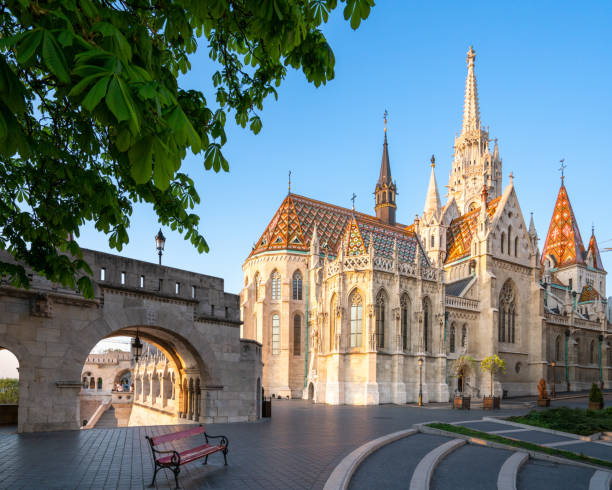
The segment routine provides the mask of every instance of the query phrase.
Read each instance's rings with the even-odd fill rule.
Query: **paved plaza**
[[[483,410],[460,411],[434,406],[427,408],[389,405],[364,407],[319,405],[297,400],[274,400],[272,419],[256,423],[216,424],[207,426],[208,433],[226,435],[229,439],[228,467],[223,466],[223,458],[219,453],[210,457],[208,467],[196,462],[181,467],[180,483],[183,488],[276,488],[289,489],[322,488],[334,468],[351,451],[372,439],[428,421],[462,422],[468,420],[479,420],[492,413]],[[150,483],[152,475],[152,461],[145,435],[157,435],[177,430],[180,426],[143,427],[19,434],[7,427],[0,431],[0,488],[144,488]],[[438,442],[434,436],[418,434],[383,448],[366,460],[356,474],[352,488],[367,488],[383,466],[375,464],[378,459],[394,461],[407,472],[413,463],[410,448],[419,447],[418,454]],[[504,451],[474,448],[467,454],[457,453],[459,458],[478,463],[478,468],[494,468],[502,458]],[[157,488],[174,488],[173,474],[168,471],[158,474]],[[515,402],[514,408],[496,411],[495,415],[521,414],[528,409]],[[400,487],[407,487],[410,481],[392,480]],[[436,487],[447,488],[446,482],[433,480]]]

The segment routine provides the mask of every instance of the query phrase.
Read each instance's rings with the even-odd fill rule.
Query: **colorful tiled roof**
[[[345,253],[351,255],[366,253],[372,240],[375,255],[392,258],[394,245],[397,241],[398,254],[401,261],[414,262],[418,243],[413,226],[408,227],[400,224],[393,226],[384,224],[376,217],[294,194],[288,194],[251,252],[250,256],[269,251],[283,250],[308,251],[315,223],[321,251],[336,257],[340,244],[344,245]],[[425,252],[421,250],[424,265],[428,263]]]
[[[583,289],[579,298],[578,303],[587,302],[598,300],[601,297],[599,293],[590,285],[586,285]]]
[[[604,269],[596,239],[594,233],[592,233],[589,243],[587,251],[587,258],[589,253],[591,253],[593,260],[593,266],[595,269],[604,271]]]
[[[562,182],[558,195],[542,254],[542,265],[548,256],[553,257],[557,267],[563,267],[575,264],[584,264],[585,251],[581,236],[566,189]]]
[[[456,218],[450,223],[447,235],[447,253],[445,263],[449,263],[469,256],[471,243],[472,239],[476,232],[478,219],[480,212],[480,207],[470,212]],[[492,218],[502,197],[500,196],[489,202],[487,206],[487,213],[490,219]]]

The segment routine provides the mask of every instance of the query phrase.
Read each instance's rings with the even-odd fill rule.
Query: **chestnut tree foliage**
[[[228,116],[257,134],[263,125],[258,114],[267,95],[277,96],[276,91],[289,67],[301,70],[309,81],[318,86],[334,78],[334,55],[321,30],[333,10],[340,8],[354,30],[368,16],[374,0],[42,0],[4,0],[0,6],[0,245],[13,258],[0,261],[0,275],[14,286],[26,287],[30,284],[23,263],[50,280],[78,290],[90,298],[93,294],[90,268],[84,261],[78,244],[79,228],[88,221],[108,237],[110,247],[120,251],[127,242],[133,203],[144,202],[153,206],[161,223],[183,234],[200,253],[209,249],[199,229],[199,217],[191,211],[200,200],[192,178],[179,170],[187,151],[201,156],[205,170],[229,170],[221,150],[226,141],[224,127]],[[208,60],[217,70],[202,91],[182,89],[177,78],[191,69],[190,57],[199,45],[208,51]]]

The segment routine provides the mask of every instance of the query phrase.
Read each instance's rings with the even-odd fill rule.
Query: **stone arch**
[[[7,368],[8,367],[6,363],[12,363],[17,362],[15,379],[17,379],[16,387],[13,383],[5,387],[7,391],[3,394],[6,396],[12,398],[14,393],[16,401],[8,400],[4,401],[5,405],[4,418],[3,423],[12,425],[18,423],[22,407],[19,401],[19,396],[21,388],[20,361],[18,357],[10,349],[0,346],[0,354],[2,358],[3,367]],[[14,379],[12,375],[6,377],[10,379]],[[12,390],[17,389],[16,393]]]

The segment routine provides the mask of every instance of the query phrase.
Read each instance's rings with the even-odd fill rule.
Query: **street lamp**
[[[423,358],[419,358],[418,360],[419,372],[419,389],[418,402],[418,406],[422,407],[423,406],[422,393],[422,372]]]
[[[164,249],[166,239],[163,234],[160,227],[160,229],[158,233],[155,237],[156,249],[158,250],[159,260],[159,265],[161,265],[162,255],[162,253]]]
[[[554,399],[556,394],[555,392],[556,376],[555,370],[556,364],[557,363],[553,360],[551,363],[552,369],[552,375],[553,379],[551,391],[551,398]]]
[[[139,334],[137,329],[136,337],[132,339],[131,346],[132,355],[136,363],[138,361],[142,354],[143,346],[143,345],[139,337]]]

